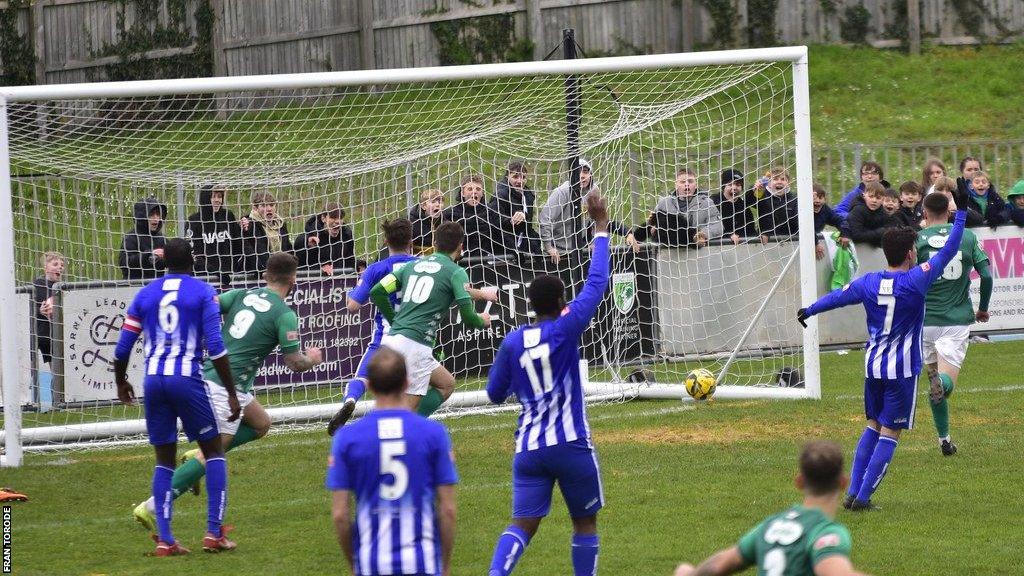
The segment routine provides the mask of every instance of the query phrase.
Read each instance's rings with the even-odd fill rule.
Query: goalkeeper
[[[222,335],[228,354],[232,376],[238,386],[237,398],[242,409],[242,418],[229,423],[226,392],[210,361],[204,365],[204,376],[210,385],[210,394],[223,445],[228,451],[264,436],[271,426],[270,416],[252,394],[253,380],[267,356],[278,346],[288,368],[294,372],[308,371],[322,362],[322,351],[317,348],[307,348],[304,355],[299,349],[298,315],[283,302],[296,283],[297,259],[292,255],[281,251],[270,255],[264,275],[268,286],[261,288],[233,290],[220,295],[219,306],[224,319]],[[197,449],[184,454],[187,460],[175,470],[172,481],[172,494],[175,499],[190,488],[198,492],[197,484],[205,474],[205,467]],[[152,497],[134,508],[133,517],[148,530],[155,531],[155,505]]]
[[[438,227],[433,233],[434,253],[385,276],[370,291],[371,300],[391,326],[380,344],[391,348],[404,356],[410,383],[406,395],[409,407],[424,416],[430,416],[454,391],[455,377],[434,358],[432,349],[440,323],[448,320],[448,311],[453,302],[458,304],[463,323],[474,328],[485,328],[491,326],[488,313],[478,314],[475,310],[472,298],[467,289],[469,281],[466,271],[454,263],[462,255],[464,232],[459,223],[447,222]],[[400,291],[402,295],[397,314],[389,296]]]

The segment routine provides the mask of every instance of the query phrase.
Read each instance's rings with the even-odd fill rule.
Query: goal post
[[[580,194],[596,186],[607,198],[616,227],[609,290],[581,344],[589,375],[586,394],[595,402],[687,397],[681,383],[692,368],[708,368],[718,376],[720,398],[820,398],[816,319],[801,332],[793,314],[817,296],[806,47],[776,48],[467,66],[0,88],[0,289],[5,465],[19,465],[22,451],[138,440],[144,431],[141,409],[118,405],[110,371],[112,341],[139,281],[134,269],[160,273],[154,244],[129,249],[126,238],[189,237],[206,264],[202,272],[222,288],[259,286],[260,263],[275,249],[293,250],[306,270],[287,302],[299,311],[301,341],[326,348],[327,363],[307,374],[291,374],[275,354],[258,376],[256,392],[277,423],[321,422],[334,412],[372,331],[371,308],[345,310],[362,265],[386,255],[378,226],[386,219],[422,217],[423,234],[445,219],[462,221],[467,230],[465,266],[474,285],[497,288],[499,301],[484,305],[498,321],[490,331],[463,328],[455,312],[437,333],[437,353],[460,382],[444,413],[491,409],[481,387],[504,333],[531,319],[525,288],[539,273],[561,276],[570,299],[582,284],[590,260]],[[739,195],[750,223],[792,221],[792,229],[773,228],[766,243],[756,233],[732,236],[720,230],[725,218],[725,172],[746,175]],[[53,362],[45,362],[7,312],[29,308],[19,292],[33,286],[49,297],[45,319],[33,294],[31,330],[52,343]],[[53,252],[60,252],[66,267],[55,282],[45,269]],[[775,174],[786,175],[786,189],[754,184]],[[510,183],[516,169],[526,175],[524,192]],[[141,372],[129,371],[141,397]]]

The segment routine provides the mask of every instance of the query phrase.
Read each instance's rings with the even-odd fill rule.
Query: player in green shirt
[[[370,293],[371,299],[391,326],[380,343],[400,353],[405,357],[410,384],[406,395],[410,408],[425,416],[434,412],[454,391],[455,377],[434,358],[432,350],[438,329],[448,320],[450,306],[457,302],[463,323],[473,328],[485,328],[491,326],[488,313],[478,314],[468,291],[469,281],[466,271],[455,263],[462,253],[464,233],[462,226],[455,222],[446,222],[433,232],[434,254],[422,258],[386,276],[374,286]],[[397,292],[402,294],[397,314],[388,296]]]
[[[962,238],[959,251],[926,294],[926,310],[922,337],[923,357],[930,383],[930,404],[942,454],[949,457],[958,451],[949,434],[948,396],[952,393],[967,351],[970,334],[970,325],[976,322],[987,322],[989,318],[988,308],[993,286],[988,257],[971,231],[965,230]],[[948,222],[947,209],[942,208],[944,198],[940,193],[926,196],[924,203],[925,226],[919,233],[917,243],[918,263],[925,262],[944,245],[952,227]],[[979,309],[976,313],[969,295],[971,269],[977,270],[981,280]]]
[[[237,387],[237,397],[242,409],[242,417],[230,423],[227,419],[230,414],[225,390],[209,359],[204,366],[204,374],[223,444],[228,451],[264,436],[270,430],[271,418],[251,392],[256,373],[274,349],[279,347],[286,365],[294,372],[304,372],[324,361],[320,348],[308,347],[304,355],[299,349],[298,316],[284,301],[296,283],[297,260],[290,253],[278,252],[270,256],[264,276],[268,286],[261,288],[232,290],[219,296],[219,305],[224,319],[222,335],[228,355],[231,372]],[[172,492],[176,498],[190,488],[198,494],[198,483],[205,474],[205,467],[200,452],[194,450],[186,453],[184,463],[176,469],[172,481]],[[134,508],[133,515],[138,522],[151,531],[155,531],[154,503],[152,497]]]
[[[849,476],[843,472],[842,448],[837,443],[826,441],[814,441],[805,445],[800,456],[800,470],[795,479],[796,487],[804,493],[804,502],[767,518],[741,538],[735,546],[719,551],[695,568],[689,564],[682,564],[675,570],[675,576],[721,576],[736,573],[756,565],[758,576],[855,576],[859,574],[850,562],[851,537],[845,526],[834,520],[841,496],[849,481]]]

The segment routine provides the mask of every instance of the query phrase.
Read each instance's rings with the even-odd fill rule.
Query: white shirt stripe
[[[378,522],[377,539],[377,573],[381,575],[389,575],[393,574],[392,565],[392,519],[391,510],[385,509],[378,512],[376,515]]]
[[[436,551],[434,539],[435,535],[434,504],[431,498],[425,497],[421,507],[422,511],[421,530],[422,534],[421,543],[424,559],[424,571],[428,574],[436,574],[440,572],[436,559]]]
[[[415,524],[416,520],[414,507],[410,505],[402,505],[400,511],[400,527],[401,569],[404,574],[411,574],[417,572],[417,563],[416,559],[417,543],[415,539]]]
[[[571,381],[568,375],[566,375],[563,389],[565,396],[561,406],[561,426],[566,442],[570,442],[575,441],[578,437],[572,412],[572,394]]]
[[[373,538],[372,523],[371,515],[368,507],[364,507],[357,513],[357,520],[359,532],[359,538],[360,542],[358,564],[362,576],[370,576],[372,572],[371,555]]]

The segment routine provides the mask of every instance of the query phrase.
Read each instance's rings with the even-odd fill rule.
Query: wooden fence
[[[1024,3],[1017,0],[985,0],[969,4],[972,16],[965,17],[952,0],[791,0],[778,0],[772,28],[760,26],[751,0],[731,0],[731,27],[714,21],[707,7],[721,0],[419,0],[148,0],[159,4],[158,15],[142,23],[149,27],[174,27],[192,40],[131,55],[143,60],[191,54],[199,48],[196,10],[207,6],[213,12],[213,26],[209,41],[214,75],[270,74],[369,68],[397,68],[440,64],[439,45],[430,24],[484,16],[509,15],[516,38],[534,41],[534,59],[540,59],[559,43],[563,27],[576,28],[578,41],[588,53],[662,53],[749,45],[753,28],[773,30],[775,44],[838,43],[854,24],[848,8],[856,8],[867,42],[880,46],[900,45],[899,29],[919,30],[919,36],[937,43],[958,44],[1015,39],[1024,27]],[[121,55],[102,55],[103,47],[116,43],[139,18],[136,1],[102,0],[36,0],[17,14],[17,30],[36,50],[36,83],[66,83],[105,79],[106,67],[121,60]],[[184,22],[175,21],[174,9],[187,15]],[[973,19],[974,36],[962,23]],[[0,9],[8,9],[6,0],[0,0]]]

